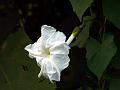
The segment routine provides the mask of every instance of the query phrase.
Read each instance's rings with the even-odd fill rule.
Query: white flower
[[[69,64],[70,58],[69,60],[69,55],[68,57],[70,47],[66,44],[65,39],[66,41],[66,37],[62,32],[56,31],[56,29],[50,26],[44,25],[41,28],[41,37],[33,44],[29,44],[29,45],[25,47],[25,51],[26,49],[29,53],[29,55],[31,58],[35,58],[39,67],[41,68],[40,73],[39,72],[38,77],[41,77],[41,75],[46,76],[44,77],[49,78],[50,81],[54,80],[56,81],[60,81],[60,79],[61,71],[66,68]]]

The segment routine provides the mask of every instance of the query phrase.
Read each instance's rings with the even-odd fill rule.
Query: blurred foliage
[[[119,3],[120,5],[120,0],[102,0],[103,2],[103,11],[106,18],[110,21],[117,27],[120,29],[120,11],[119,8],[120,10],[120,6]]]
[[[43,78],[40,78],[40,80],[37,76],[40,70],[38,66],[37,68],[37,64],[35,60],[30,59],[27,55],[27,54],[24,49],[24,48],[27,44],[31,43],[31,42],[23,31],[24,30],[20,30],[15,33],[10,35],[6,41],[5,40],[5,45],[2,49],[0,53],[0,85],[0,90],[32,90],[53,90],[55,89],[55,85],[50,83],[49,81]]]
[[[120,79],[110,79],[110,89],[108,90],[120,90],[120,85],[119,87],[120,83]]]

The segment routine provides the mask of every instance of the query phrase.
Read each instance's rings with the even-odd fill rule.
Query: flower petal
[[[33,43],[35,44],[30,44],[25,47],[25,51],[26,49],[29,53],[29,55],[31,58],[35,58],[35,56],[42,56],[43,53],[45,53],[45,45],[43,44],[45,44],[43,40],[42,41],[42,37],[40,37],[37,42]]]
[[[50,54],[69,54],[69,51],[70,47],[65,43],[57,42],[59,43],[57,43],[50,48]]]
[[[44,39],[45,40],[46,40],[56,32],[56,29],[53,27],[45,25],[44,24],[41,28],[41,35]]]
[[[60,81],[60,71],[58,67],[56,66],[52,60],[46,60],[44,64],[45,68],[44,66],[43,74],[45,77],[50,79],[50,81],[55,80],[56,81]]]
[[[50,36],[49,38],[46,42],[46,47],[50,47],[56,44],[57,43],[62,42],[60,43],[65,43],[66,37],[64,34],[64,33],[58,31],[56,32],[52,35],[51,34],[51,38]]]
[[[35,44],[30,44],[25,47],[25,51],[26,50],[31,54],[39,54],[38,47],[37,43],[33,43]]]
[[[69,59],[68,55],[62,55],[58,54],[60,55],[52,55],[52,57],[51,57],[53,61],[56,65],[57,66],[59,67],[60,71],[64,70],[67,66],[68,67],[70,61],[70,57]]]
[[[42,57],[36,57],[36,60],[37,64],[41,69],[39,74],[38,75],[39,79],[43,73],[45,65],[45,63],[44,59],[46,58]]]
[[[36,56],[36,61],[39,67],[41,67],[43,63],[45,58],[43,57]]]

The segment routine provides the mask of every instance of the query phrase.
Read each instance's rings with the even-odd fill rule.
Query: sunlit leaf
[[[96,40],[92,38],[89,39],[86,45],[87,54],[86,56],[88,65],[91,71],[96,74],[99,79],[103,73],[110,62],[112,58],[115,54],[117,50],[117,48],[113,40],[113,36],[109,34],[105,34],[103,39],[102,42],[103,43],[101,43]]]
[[[89,6],[90,8],[90,6],[93,1],[94,0],[70,0],[71,3],[73,7],[73,9],[76,13],[80,19],[81,19],[84,13]]]

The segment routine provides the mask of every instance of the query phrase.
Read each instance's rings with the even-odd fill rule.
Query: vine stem
[[[81,29],[78,27],[76,27],[73,31],[72,33],[66,42],[68,46],[69,44],[70,46],[70,44],[76,36],[80,33]]]
[[[72,42],[75,37],[72,33],[66,42],[68,46],[71,42]]]

